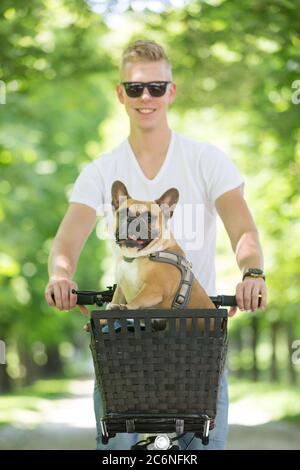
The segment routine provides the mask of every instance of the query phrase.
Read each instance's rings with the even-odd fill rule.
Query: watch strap
[[[242,281],[243,279],[243,282],[246,277],[257,278],[263,278],[265,282],[265,276],[263,272],[263,271],[260,273],[255,273],[249,270],[247,271],[243,274],[243,276]]]

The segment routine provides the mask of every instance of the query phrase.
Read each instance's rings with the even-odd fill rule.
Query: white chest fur
[[[139,267],[140,263],[140,259],[136,259],[132,262],[129,262],[122,260],[119,261],[117,265],[117,271],[116,273],[117,283],[121,288],[125,296],[127,304],[135,297],[142,287],[143,281]]]

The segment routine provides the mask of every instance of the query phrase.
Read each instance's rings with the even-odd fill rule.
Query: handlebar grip
[[[91,295],[87,296],[88,295],[77,294],[77,300],[76,304],[79,305],[93,305],[95,303],[94,296]]]
[[[233,307],[237,306],[236,296],[224,295],[222,295],[218,297],[220,297],[221,303],[222,306]]]
[[[76,304],[79,305],[94,305],[96,302],[95,294],[91,292],[81,291],[79,292],[74,289],[71,292],[77,294],[77,300]]]
[[[218,297],[217,295],[217,302],[220,306],[235,307],[237,306],[237,303],[236,296],[223,295],[219,295]],[[258,305],[258,307],[260,307],[262,298],[261,294],[259,294]]]
[[[90,295],[85,293],[86,294],[77,294],[77,300],[76,304],[79,305],[92,305],[96,302],[95,301],[94,295]],[[56,305],[54,293],[51,294],[52,299]],[[75,289],[74,288],[71,292],[76,294],[77,293]]]

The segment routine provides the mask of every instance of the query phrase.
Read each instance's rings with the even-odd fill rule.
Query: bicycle
[[[215,297],[210,297],[216,308],[208,310],[194,309],[183,309],[161,310],[157,309],[137,310],[96,310],[91,313],[90,327],[91,337],[91,348],[97,381],[101,392],[104,408],[104,415],[101,421],[102,443],[106,444],[119,432],[151,434],[146,438],[130,448],[133,449],[164,450],[179,449],[176,441],[189,431],[201,439],[204,445],[209,444],[209,431],[214,428],[219,385],[227,354],[227,309],[220,309],[221,306],[236,306],[236,296],[219,295]],[[106,303],[111,302],[116,285],[108,287],[106,291],[73,291],[77,296],[77,304],[102,306]],[[188,319],[192,327],[189,331],[187,327]],[[203,327],[199,327],[199,319],[201,319]]]

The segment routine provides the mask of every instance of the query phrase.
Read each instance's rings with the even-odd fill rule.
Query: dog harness
[[[193,265],[186,258],[173,252],[165,251],[159,251],[151,254],[147,257],[152,261],[154,261],[171,264],[177,267],[181,272],[181,279],[180,284],[175,296],[171,307],[172,309],[185,308],[188,304],[190,297],[193,283],[194,279],[194,275],[191,269]]]
[[[180,284],[175,296],[171,307],[172,309],[185,308],[188,304],[190,297],[193,283],[194,279],[194,275],[192,271],[192,263],[182,256],[174,252],[166,251],[160,251],[149,254],[148,257],[151,261],[154,261],[171,264],[177,267],[181,272],[181,277]],[[132,262],[137,258],[130,258],[123,255],[123,260],[127,262]]]

